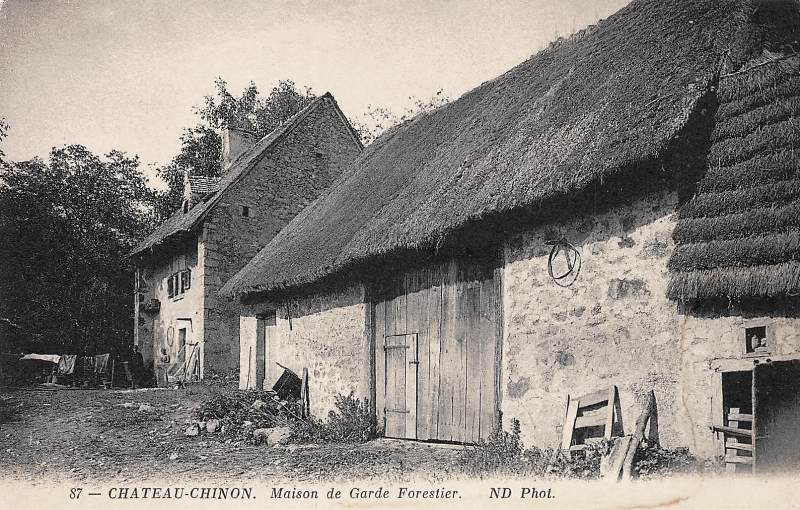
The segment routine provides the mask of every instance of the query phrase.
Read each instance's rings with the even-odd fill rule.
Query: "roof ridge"
[[[207,215],[216,205],[226,191],[243,177],[258,163],[268,150],[274,146],[297,127],[320,105],[329,99],[336,113],[349,129],[361,149],[363,146],[330,92],[315,98],[307,105],[269,133],[261,138],[249,149],[245,151],[231,163],[217,181],[218,189],[214,191],[210,198],[184,214],[179,210],[161,223],[157,228],[131,251],[130,256],[134,255],[159,243],[178,232],[187,232],[203,221]],[[160,239],[150,239],[163,227],[168,230],[167,223],[179,223],[180,217],[187,220],[184,225],[177,224],[171,227],[172,231],[167,233]]]

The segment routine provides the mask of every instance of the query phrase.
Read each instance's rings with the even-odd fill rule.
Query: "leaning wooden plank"
[[[644,437],[646,427],[655,406],[655,395],[652,389],[648,394],[646,404],[642,412],[636,421],[634,434],[632,440],[625,457],[622,474],[622,479],[627,481],[631,479],[633,460],[636,452],[641,444]]]
[[[728,418],[729,422],[734,420],[736,421],[753,422],[753,414],[734,413],[732,412],[728,414]]]
[[[601,475],[605,481],[615,482],[619,481],[624,461],[632,440],[632,435],[612,439],[613,443],[609,455],[601,460]]]
[[[562,430],[562,434],[561,449],[567,450],[571,447],[572,437],[576,421],[579,405],[579,400],[570,398],[567,409],[567,413]]]
[[[648,439],[649,444],[655,446],[660,447],[659,426],[658,411],[658,407],[657,403],[654,399],[649,422]],[[621,417],[621,409],[618,408],[620,415]]]

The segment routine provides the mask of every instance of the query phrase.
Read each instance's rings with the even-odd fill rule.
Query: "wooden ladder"
[[[576,398],[568,395],[566,416],[562,432],[561,449],[572,452],[585,450],[590,443],[605,439],[611,439],[614,433],[621,434],[621,420],[621,409],[617,387],[612,385],[610,388],[598,391]],[[593,430],[598,430],[601,426],[603,430],[602,437],[591,434]]]
[[[723,443],[725,451],[726,472],[737,472],[738,466],[742,465],[749,466],[751,472],[754,472],[754,446],[755,440],[753,426],[753,414],[740,413],[740,408],[730,408],[725,415],[725,425],[721,426],[714,426],[713,429],[723,435]],[[742,424],[749,424],[749,428],[743,428]]]

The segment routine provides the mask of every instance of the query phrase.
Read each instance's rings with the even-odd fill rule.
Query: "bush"
[[[306,443],[352,443],[365,442],[376,437],[376,425],[375,420],[370,410],[368,400],[355,398],[353,392],[346,396],[339,394],[335,396],[335,410],[330,411],[325,420],[320,420],[312,417],[305,421],[297,421],[292,423],[294,441]]]
[[[707,460],[699,460],[690,453],[687,447],[669,449],[646,443],[644,447],[639,449],[634,457],[633,470],[634,475],[642,479],[651,479],[680,474],[713,473],[719,472],[725,467],[721,459]]]
[[[518,419],[512,419],[510,431],[500,430],[493,433],[486,441],[465,450],[460,459],[461,468],[471,476],[484,478],[491,477],[536,477],[549,476],[571,478],[599,478],[601,456],[608,451],[609,444],[604,441],[590,446],[583,452],[572,455],[565,454],[562,450],[550,448],[542,449],[534,447],[526,449],[520,438],[521,430]]]
[[[195,413],[195,417],[200,421],[207,421],[213,419],[218,419],[224,427],[225,435],[251,438],[253,430],[260,428],[269,428],[289,425],[293,420],[300,420],[299,403],[293,401],[283,404],[274,398],[274,394],[265,391],[255,390],[235,390],[221,392],[209,400],[203,403]]]

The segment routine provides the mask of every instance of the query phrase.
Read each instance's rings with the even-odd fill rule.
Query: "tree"
[[[0,174],[0,236],[3,240],[0,256],[4,263],[0,272],[0,316],[7,317],[39,336],[43,348],[56,352],[108,352],[132,341],[133,270],[125,258],[137,241],[152,228],[153,220],[151,209],[155,197],[139,167],[138,158],[116,150],[100,158],[78,144],[52,149],[48,161],[36,160],[8,165]]]
[[[181,149],[170,163],[157,169],[157,173],[167,184],[167,190],[159,195],[159,202],[156,208],[157,217],[164,219],[180,207],[183,194],[184,174],[188,171],[195,175],[218,176],[221,172],[221,138],[217,130],[229,126],[246,129],[261,137],[271,132],[314,100],[316,96],[310,88],[298,89],[292,80],[280,80],[266,97],[262,97],[255,83],[251,82],[238,97],[230,93],[226,82],[219,77],[215,82],[216,94],[204,96],[204,107],[194,110],[199,118],[198,125],[184,129],[180,139]]]
[[[6,122],[4,117],[0,117],[0,143],[7,137],[9,126]],[[8,164],[5,159],[5,153],[0,146],[0,169],[3,169]]]
[[[450,102],[452,98],[442,90],[440,89],[429,98],[423,99],[413,96],[408,97],[409,105],[399,114],[386,107],[368,105],[367,111],[362,114],[359,120],[353,122],[354,127],[359,134],[365,146],[369,144],[390,128],[399,125],[412,119],[419,115],[428,113]]]

